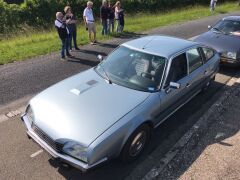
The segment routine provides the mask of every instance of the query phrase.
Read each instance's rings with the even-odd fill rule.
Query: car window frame
[[[169,87],[169,85],[165,87],[165,84],[167,80],[167,78],[169,74],[170,69],[172,62],[173,59],[182,54],[187,52],[189,50],[194,48],[198,48],[197,49],[201,47],[199,44],[195,44],[197,45],[193,45],[187,48],[183,49],[180,51],[170,56],[170,58],[168,58],[168,62],[166,66],[167,66],[164,73],[162,84],[159,86],[161,86],[160,90],[162,91],[162,90],[164,91],[168,89]],[[184,77],[183,78],[187,77],[188,75],[189,77],[189,66],[187,63],[187,75]],[[204,60],[203,63],[204,64],[205,64]],[[187,62],[188,64],[188,59]]]

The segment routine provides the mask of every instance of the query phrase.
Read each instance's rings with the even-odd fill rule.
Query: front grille
[[[59,152],[61,152],[63,147],[63,144],[58,143],[56,142],[52,139],[38,127],[34,124],[33,124],[32,128],[35,133],[44,141],[51,147],[56,151]]]

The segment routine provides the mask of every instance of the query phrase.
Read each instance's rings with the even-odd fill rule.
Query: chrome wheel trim
[[[134,138],[130,146],[129,151],[129,155],[132,157],[136,157],[142,150],[146,143],[147,137],[147,133],[144,131],[140,131]]]

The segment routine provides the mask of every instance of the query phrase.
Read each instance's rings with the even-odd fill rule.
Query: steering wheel
[[[141,75],[141,77],[143,77],[147,78],[152,79],[153,75],[150,73],[146,72],[142,72]]]

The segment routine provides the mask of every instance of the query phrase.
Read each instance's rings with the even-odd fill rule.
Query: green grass
[[[51,29],[53,30],[42,32],[35,32],[24,34],[19,34],[15,37],[8,38],[4,38],[0,40],[0,64],[6,64],[12,62],[26,59],[32,57],[45,54],[56,51],[60,49],[60,41],[58,37],[55,29]],[[134,16],[126,15],[125,31],[129,33],[138,33],[158,27],[181,22],[186,21],[197,19],[213,15],[209,11],[209,7],[197,6],[187,8],[176,10],[176,9],[169,12],[154,14],[138,14]],[[231,12],[239,10],[239,6],[235,3],[225,3],[227,4],[218,5],[216,10],[214,14],[218,14]],[[78,27],[78,43],[83,45],[88,43],[87,34],[82,24]],[[111,38],[111,36],[106,37],[100,36],[101,26],[97,23],[97,37],[98,41],[106,40]]]

